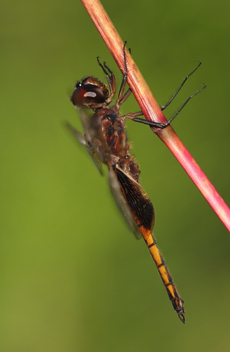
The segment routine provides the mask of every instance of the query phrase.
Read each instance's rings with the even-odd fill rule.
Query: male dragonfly
[[[81,82],[76,82],[76,87],[70,99],[73,104],[79,111],[80,117],[83,127],[84,133],[79,132],[75,128],[68,124],[69,128],[78,141],[85,146],[93,161],[102,175],[102,163],[106,164],[109,170],[108,174],[111,191],[121,211],[124,215],[130,227],[135,234],[137,238],[143,238],[156,265],[174,309],[178,315],[180,320],[185,324],[185,312],[182,300],[164,260],[162,255],[157,246],[152,232],[155,220],[154,209],[151,200],[140,184],[139,176],[140,172],[139,167],[135,159],[130,153],[130,145],[127,140],[127,136],[125,128],[125,119],[128,118],[134,121],[144,123],[161,129],[167,127],[170,123],[189,100],[204,88],[204,87],[188,98],[176,114],[167,123],[158,123],[145,120],[137,117],[143,115],[142,111],[121,116],[120,113],[120,106],[128,97],[132,93],[130,88],[124,93],[125,86],[127,81],[127,68],[125,48],[126,42],[123,49],[125,71],[123,77],[121,85],[115,105],[109,106],[116,92],[116,83],[114,74],[106,64],[102,64],[97,57],[98,63],[106,75],[109,87],[109,89],[98,79],[91,76],[84,77]],[[167,104],[161,108],[162,110],[168,106],[177,94],[187,79],[200,65],[200,64],[186,77],[177,91]],[[94,113],[89,116],[83,108],[88,108],[92,109]]]

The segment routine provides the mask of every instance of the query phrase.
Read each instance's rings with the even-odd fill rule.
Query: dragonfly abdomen
[[[145,236],[144,239],[148,247],[150,253],[157,267],[157,269],[160,275],[168,294],[170,300],[171,300],[173,307],[177,313],[180,320],[184,323],[185,323],[185,319],[184,315],[185,313],[183,304],[183,300],[182,300],[176,287],[174,283],[171,275],[166,265],[163,257],[160,251],[157,246],[156,241],[153,235],[151,233],[149,236]]]

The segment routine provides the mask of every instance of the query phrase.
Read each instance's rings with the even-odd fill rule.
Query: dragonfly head
[[[76,84],[76,88],[73,93],[70,99],[74,106],[81,107],[83,107],[95,109],[102,107],[105,103],[109,95],[109,91],[105,85],[98,79],[91,76],[90,76],[83,78],[81,82],[78,81]]]

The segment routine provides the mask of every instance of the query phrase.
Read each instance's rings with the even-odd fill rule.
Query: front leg
[[[142,113],[144,112],[140,111],[135,113],[130,113],[126,115],[121,116],[121,118],[128,118],[135,122],[137,122],[148,125],[151,127],[160,128],[162,129],[168,126],[172,120],[175,116],[171,119],[165,123],[161,123],[147,120],[146,119],[138,118],[136,117],[144,114]]]

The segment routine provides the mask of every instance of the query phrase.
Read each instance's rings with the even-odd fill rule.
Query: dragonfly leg
[[[161,129],[165,128],[169,125],[185,106],[188,102],[190,100],[204,89],[207,88],[205,84],[203,87],[193,94],[186,99],[186,100],[178,110],[167,122],[163,123],[156,122],[143,119],[136,117],[143,115],[143,114],[142,110],[136,113],[131,113],[124,116],[126,118],[128,118],[136,122],[142,123],[150,126],[151,127],[159,128]],[[188,79],[198,68],[201,64],[201,62],[199,62],[199,63],[194,70],[187,75],[177,90],[171,98],[165,105],[160,107],[161,111],[162,111],[167,108],[177,95],[185,83]],[[123,102],[127,97],[125,99],[126,94],[130,91],[127,91],[125,95],[122,99],[121,102]],[[130,92],[128,95],[129,96]]]

